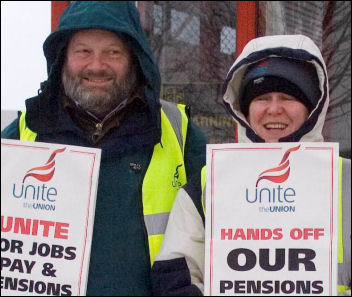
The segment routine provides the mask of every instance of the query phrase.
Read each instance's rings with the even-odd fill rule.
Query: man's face
[[[308,119],[308,108],[294,97],[280,92],[273,92],[271,93],[264,94],[253,99],[249,107],[249,113],[247,120],[254,131],[267,142],[277,142],[281,138],[289,135],[299,129],[302,124]]]
[[[132,65],[130,52],[126,45],[113,33],[109,31],[96,29],[88,29],[79,31],[72,37],[68,45],[65,62],[62,73],[62,81],[66,95],[81,105],[84,109],[88,110],[99,117],[103,117],[113,109],[123,100],[128,97],[136,81],[136,72]]]

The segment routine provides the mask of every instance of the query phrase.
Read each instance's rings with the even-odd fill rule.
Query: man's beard
[[[89,70],[83,71],[75,75],[70,72],[66,65],[63,65],[62,81],[65,94],[72,100],[79,104],[84,109],[92,113],[100,119],[102,119],[119,105],[124,100],[129,97],[136,86],[137,78],[136,67],[130,65],[128,70],[124,77],[117,77],[115,73],[110,70],[106,70],[95,73]],[[99,79],[112,78],[113,83],[107,86],[101,87],[97,87],[85,86],[82,82],[84,78]]]

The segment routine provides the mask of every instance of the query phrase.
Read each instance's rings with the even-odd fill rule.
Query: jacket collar
[[[26,100],[26,121],[28,128],[40,135],[45,135],[45,139],[52,139],[56,142],[59,134],[64,137],[63,141],[65,142],[65,135],[72,133],[81,139],[85,139],[93,147],[102,147],[103,155],[112,153],[121,154],[128,152],[135,151],[147,146],[152,146],[159,142],[161,138],[161,131],[159,126],[155,124],[155,112],[146,104],[140,99],[135,99],[129,106],[134,107],[126,113],[124,120],[120,122],[120,126],[115,129],[110,129],[100,141],[99,143],[94,144],[90,141],[86,133],[67,112],[61,100],[59,95],[54,98],[48,98],[42,94]],[[116,122],[113,120],[114,116],[109,116],[110,124],[116,128]],[[66,143],[73,145],[80,145],[75,143]],[[79,113],[74,107],[73,112]],[[80,115],[80,120],[85,117]],[[94,122],[90,117],[88,120]]]
[[[72,100],[66,96],[62,97],[63,106],[65,110],[69,114],[71,118],[85,133],[90,142],[94,145],[99,144],[107,134],[112,132],[112,130],[118,128],[131,111],[137,105],[147,105],[142,95],[142,89],[144,88],[139,88],[135,94],[128,98],[124,100],[113,110],[102,119],[99,118],[90,112],[82,108],[80,104]]]

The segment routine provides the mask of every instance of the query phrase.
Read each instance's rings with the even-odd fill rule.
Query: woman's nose
[[[270,101],[267,111],[271,114],[281,114],[283,110],[283,103],[281,99],[277,96],[274,95]]]

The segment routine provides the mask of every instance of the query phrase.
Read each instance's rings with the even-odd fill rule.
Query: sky
[[[41,82],[47,78],[46,63],[42,48],[43,42],[50,33],[51,25],[51,1],[1,1],[1,110],[23,110],[25,106],[24,101],[28,98],[36,95]]]

